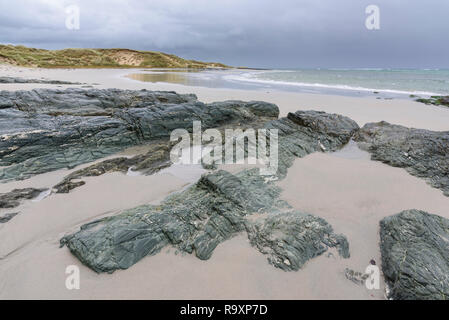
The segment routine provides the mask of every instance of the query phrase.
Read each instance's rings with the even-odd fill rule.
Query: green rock
[[[131,146],[145,144],[157,139],[167,139],[174,129],[183,128],[191,131],[193,121],[201,121],[203,129],[219,127],[223,125],[252,123],[256,121],[265,121],[279,117],[278,107],[273,104],[262,102],[229,101],[206,104],[197,101],[195,95],[180,95],[173,92],[163,92],[142,90],[138,91],[113,89],[86,89],[72,88],[67,90],[37,89],[30,91],[0,92],[0,168],[0,181],[25,179],[34,175],[64,168],[72,168],[80,164],[87,163],[111,155]]]
[[[386,218],[380,222],[380,245],[382,257],[382,269],[388,288],[388,298],[403,300],[420,300],[424,299],[435,300],[449,300],[449,220],[442,217],[417,210],[408,210]]]
[[[420,129],[409,128],[398,125],[393,125],[383,121],[378,123],[371,123],[367,124],[356,133],[354,138],[358,143],[359,147],[371,153],[372,160],[380,161],[394,167],[398,167],[406,169],[410,174],[425,179],[430,185],[443,191],[446,196],[449,196],[449,132],[439,132]]]

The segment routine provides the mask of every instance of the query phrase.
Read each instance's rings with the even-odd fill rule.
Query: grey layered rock
[[[365,284],[370,275],[366,273],[364,273],[347,268],[345,268],[345,277],[349,280],[358,285],[362,285]]]
[[[193,253],[200,259],[205,260],[210,258],[215,248],[222,242],[241,232],[247,231],[252,243],[263,252],[270,255],[269,260],[272,264],[285,270],[297,270],[308,260],[326,251],[328,247],[337,247],[345,258],[349,255],[347,239],[343,236],[333,234],[332,229],[325,221],[320,218],[295,212],[281,213],[288,205],[278,199],[280,191],[274,184],[265,182],[264,177],[259,175],[257,169],[251,169],[234,175],[222,170],[203,176],[198,183],[184,191],[168,197],[161,205],[155,206],[147,205],[128,210],[119,215],[98,220],[81,227],[80,231],[62,238],[60,244],[67,245],[71,252],[85,264],[97,272],[112,272],[117,269],[127,269],[145,256],[155,254],[168,245],[174,246],[182,252]],[[248,217],[255,212],[260,213],[268,212],[272,215],[264,223],[251,221]],[[273,224],[281,226],[272,232],[269,231]]]
[[[286,117],[266,123],[266,116],[275,117],[276,115],[270,105],[261,105],[267,109],[259,108],[255,109],[253,113],[264,117],[254,119],[249,122],[237,124],[240,129],[254,128],[279,129],[279,155],[280,164],[277,174],[281,176],[285,175],[288,168],[296,157],[301,157],[316,151],[334,151],[345,145],[358,128],[357,124],[349,118],[334,114],[312,111],[299,111],[295,113],[291,113]],[[79,179],[84,176],[96,176],[112,171],[126,172],[130,169],[138,171],[142,174],[152,174],[170,165],[169,152],[174,143],[167,140],[158,140],[148,144],[150,150],[144,155],[140,155],[130,158],[123,157],[107,160],[77,171],[65,177],[63,181],[54,187],[58,193],[65,193],[85,183],[81,181],[73,182],[73,180]],[[212,104],[229,107],[236,106],[241,102],[229,101],[222,103],[216,103]],[[225,122],[217,129],[224,135]],[[203,165],[207,169],[215,169],[216,166]],[[267,137],[269,143],[269,133]]]
[[[117,269],[126,269],[144,257],[158,253],[164,246],[171,245],[185,253],[194,253],[199,259],[209,259],[217,245],[238,233],[246,231],[251,243],[263,253],[268,255],[268,259],[271,264],[284,270],[298,270],[310,259],[324,253],[329,247],[335,247],[342,257],[349,257],[349,247],[345,236],[334,234],[331,226],[321,218],[293,211],[286,211],[289,207],[287,203],[279,200],[280,190],[267,178],[259,175],[259,169],[244,170],[236,175],[221,170],[204,176],[194,185],[185,191],[170,196],[159,206],[144,206],[124,211],[119,215],[99,220],[83,226],[80,231],[62,238],[61,245],[67,245],[73,254],[89,267],[98,272],[111,272]],[[279,129],[279,161],[282,165],[279,173],[281,178],[296,157],[300,157],[315,151],[337,150],[349,141],[352,135],[358,128],[357,124],[348,118],[337,115],[331,115],[321,112],[308,111],[291,114],[286,118],[269,122],[265,127]],[[267,213],[261,218],[252,219],[253,213]]]
[[[277,200],[280,190],[274,186],[265,184],[263,178],[257,174],[257,170],[251,170],[237,175],[233,175],[225,171],[218,171],[212,174],[204,176],[194,185],[183,192],[175,194],[169,197],[159,206],[143,206],[128,210],[119,215],[99,220],[83,226],[80,231],[65,237],[61,240],[61,244],[66,244],[73,254],[78,257],[81,261],[97,272],[109,272],[119,269],[126,269],[147,255],[153,255],[169,244],[184,252],[193,253],[200,259],[208,259],[217,245],[237,233],[245,230],[245,215],[261,210],[266,210],[277,204]]]
[[[308,214],[293,211],[284,213],[272,214],[261,222],[255,224],[248,234],[251,244],[258,248],[260,252],[267,254],[269,263],[286,271],[299,270],[309,260],[327,251],[329,247],[334,247],[338,249],[340,255],[344,258],[349,258],[349,244],[344,236],[334,234],[332,228],[324,219]]]
[[[195,95],[179,95],[173,92],[155,92],[144,90],[137,91],[112,89],[98,90],[69,89],[64,90],[37,89],[32,91],[0,92],[0,167],[0,181],[15,179],[25,179],[33,175],[63,168],[69,168],[101,158],[120,151],[125,148],[158,139],[168,138],[174,129],[183,128],[191,131],[193,121],[201,121],[204,129],[221,126],[225,124],[241,124],[258,121],[266,121],[277,117],[279,112],[277,106],[263,102],[251,102],[231,101],[206,104],[196,101]]]
[[[354,134],[359,128],[356,122],[347,117],[336,114],[329,114],[324,112],[314,111],[298,111],[294,113],[288,113],[287,117],[274,120],[265,123],[261,129],[266,129],[265,135],[265,139],[267,143],[267,161],[269,161],[271,149],[271,134],[270,130],[278,130],[278,138],[277,142],[278,146],[278,162],[277,171],[274,175],[282,179],[286,174],[288,169],[296,158],[301,158],[313,152],[330,152],[338,150],[348,143]],[[247,136],[247,132],[244,132],[233,140],[226,143],[229,144],[242,144],[242,136]],[[243,144],[245,157],[248,156],[249,144]],[[251,144],[253,150],[258,149],[256,141]],[[210,166],[206,165],[205,168],[214,168],[215,166]],[[236,154],[234,148],[234,160],[236,160]],[[264,133],[258,132],[257,135]]]
[[[382,268],[385,280],[389,288],[389,298],[396,299],[449,299],[449,220],[442,217],[417,210],[408,210],[386,218],[380,222],[380,243],[382,258]]]
[[[172,104],[177,104],[189,102],[195,102],[197,99],[195,95],[189,94],[184,95],[173,92],[138,90],[104,89],[92,89],[88,90],[79,88],[70,88],[68,89],[42,89],[11,91],[0,91],[0,109],[9,108],[13,108],[31,113],[54,115],[76,115],[80,116],[87,115],[108,115],[113,114],[114,110],[132,108],[143,108],[154,105],[163,103]]]
[[[399,125],[393,125],[385,122],[367,124],[355,134],[354,138],[358,143],[359,147],[371,153],[372,160],[377,160],[392,166],[406,169],[412,175],[425,179],[430,185],[443,191],[446,196],[449,196],[449,132],[438,132],[420,129],[407,128]]]

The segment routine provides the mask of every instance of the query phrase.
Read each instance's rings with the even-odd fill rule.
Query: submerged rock
[[[385,122],[367,124],[355,134],[354,138],[358,143],[359,147],[371,153],[372,160],[377,160],[392,166],[406,169],[411,174],[418,177],[426,179],[430,185],[443,191],[446,196],[449,196],[449,132],[438,132],[420,129],[407,128],[399,125],[393,125]]]
[[[61,90],[37,89],[32,91],[0,92],[0,167],[0,181],[15,179],[26,179],[33,175],[63,168],[71,168],[118,152],[128,147],[159,139],[168,138],[174,129],[182,128],[192,131],[192,121],[201,121],[204,129],[230,124],[240,124],[257,121],[266,121],[277,117],[279,112],[277,106],[263,102],[252,102],[230,101],[207,104],[196,101],[195,95],[180,95],[173,92],[156,92],[144,90],[137,91],[112,89],[97,90],[71,89]]]
[[[15,189],[9,192],[0,194],[0,208],[13,208],[19,206],[22,200],[28,200],[36,198],[40,194],[47,189],[27,188],[22,189]]]
[[[386,218],[380,222],[380,243],[382,258],[382,268],[385,280],[389,288],[389,298],[396,299],[430,299],[435,300],[440,299],[449,300],[449,220],[442,217],[417,210],[408,210]]]

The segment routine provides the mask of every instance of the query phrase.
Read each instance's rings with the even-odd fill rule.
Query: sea
[[[289,91],[295,92],[355,96],[377,96],[381,98],[407,98],[426,97],[438,95],[449,95],[449,70],[445,69],[385,69],[364,68],[360,69],[302,69],[280,70],[260,70],[242,69],[220,70],[188,70],[184,69],[166,70],[143,70],[142,72],[129,75],[129,77],[136,80],[154,82],[165,82],[213,88],[231,88],[268,91],[272,90]]]

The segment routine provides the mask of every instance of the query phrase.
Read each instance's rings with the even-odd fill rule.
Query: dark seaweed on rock
[[[432,300],[449,300],[449,220],[442,217],[417,210],[408,210],[386,218],[380,222],[380,243],[382,258],[382,268],[384,276],[389,288],[389,298],[396,299],[419,300],[427,299]]]
[[[444,106],[449,107],[449,96],[432,96],[429,98],[420,98],[415,100],[418,102],[420,102],[425,104],[430,105]]]

